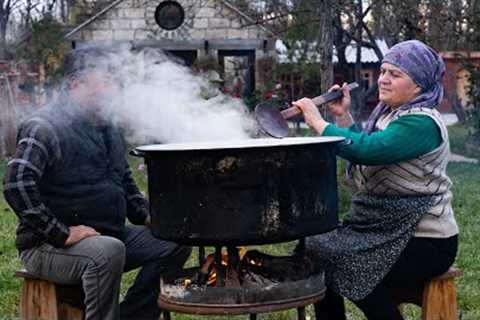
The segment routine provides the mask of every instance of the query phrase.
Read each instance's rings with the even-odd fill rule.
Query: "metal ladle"
[[[280,111],[275,103],[271,101],[266,101],[257,105],[255,109],[255,117],[262,130],[272,137],[281,138],[288,136],[288,125],[286,120],[303,112],[296,106],[292,106],[284,110]],[[335,90],[316,97],[312,99],[313,103],[318,107],[324,104],[340,98],[344,95],[341,90]],[[354,82],[347,85],[349,92],[359,87],[358,83]]]

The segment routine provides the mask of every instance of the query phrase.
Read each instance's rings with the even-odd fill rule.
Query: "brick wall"
[[[443,113],[453,113],[452,104],[456,94],[459,98],[464,108],[468,100],[466,93],[468,82],[465,78],[466,74],[462,65],[462,60],[457,54],[467,54],[464,52],[442,52],[441,54],[445,62],[446,70],[443,83],[445,91],[444,99],[438,110]],[[470,53],[470,60],[476,65],[480,66],[480,52]]]

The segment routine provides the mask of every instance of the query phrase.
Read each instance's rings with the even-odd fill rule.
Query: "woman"
[[[346,87],[333,86],[331,90],[343,89],[344,97],[328,106],[336,121],[336,125],[326,122],[310,99],[304,98],[293,103],[302,110],[307,124],[323,136],[343,136],[353,142],[341,148],[338,154],[350,162],[349,175],[353,182],[357,192],[353,199],[351,210],[344,220],[342,226],[333,232],[310,239],[309,244],[326,265],[327,296],[316,308],[317,318],[346,319],[342,296],[349,298],[363,311],[369,320],[403,319],[394,304],[390,287],[420,286],[424,281],[445,272],[454,261],[457,251],[457,240],[458,228],[451,206],[451,182],[446,174],[449,152],[448,132],[440,115],[435,109],[440,103],[443,97],[442,79],[445,69],[443,61],[434,50],[419,41],[413,40],[400,43],[392,47],[383,59],[378,83],[379,89],[379,103],[370,116],[364,130],[354,125],[349,110],[351,99]]]

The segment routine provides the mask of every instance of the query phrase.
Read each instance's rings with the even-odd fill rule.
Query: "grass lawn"
[[[461,229],[460,238],[460,251],[456,264],[463,269],[464,275],[459,279],[457,288],[459,305],[463,315],[463,320],[475,320],[480,319],[480,204],[479,195],[480,165],[452,163],[449,167],[449,174],[454,183],[454,196],[453,205]],[[18,298],[20,290],[21,281],[12,276],[14,272],[20,265],[14,245],[15,231],[17,221],[15,216],[1,196],[0,202],[0,319],[17,319]],[[344,212],[348,209],[349,191],[340,177],[339,194],[340,210]],[[132,157],[131,162],[135,177],[141,189],[146,191],[145,176],[137,168],[141,160]],[[278,246],[266,246],[262,249],[273,254],[283,254],[289,252],[295,243],[286,243]],[[297,319],[294,311],[259,316],[260,319]],[[458,144],[462,139],[465,133],[455,126],[451,133],[452,149],[459,150]],[[350,302],[347,306],[350,320],[355,320],[365,319]],[[122,293],[123,295],[135,276],[135,270],[125,275],[122,282]],[[408,319],[419,319],[418,307],[407,308]],[[174,315],[174,319],[188,320],[198,318],[207,320],[207,317],[195,317],[183,315]],[[235,317],[212,317],[212,319],[247,319],[246,315]],[[0,176],[3,180],[5,161],[0,161]],[[195,252],[187,264],[193,265],[196,260]],[[312,314],[311,307],[306,312]]]
[[[467,129],[462,125],[458,123],[449,127],[449,132],[451,147],[451,152],[461,154],[468,157],[475,158],[480,160],[480,148],[475,149],[470,148],[466,148],[465,144],[463,142],[465,141],[467,134]]]

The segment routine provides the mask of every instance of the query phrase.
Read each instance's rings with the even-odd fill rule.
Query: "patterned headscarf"
[[[394,45],[386,54],[381,63],[388,63],[396,66],[408,75],[421,89],[421,94],[411,101],[397,109],[401,110],[409,109],[415,107],[436,108],[441,102],[444,94],[442,79],[445,72],[445,65],[442,58],[431,48],[420,41],[416,40],[409,40]],[[375,130],[375,125],[380,116],[381,116],[390,109],[385,103],[380,102],[373,111],[368,120],[366,125],[365,132],[369,133]]]

